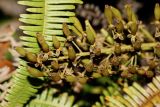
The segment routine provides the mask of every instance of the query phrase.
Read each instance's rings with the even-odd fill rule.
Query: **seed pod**
[[[68,51],[66,47],[63,47],[62,49],[62,53],[64,56],[68,56]]]
[[[86,27],[87,39],[89,43],[93,45],[95,41],[96,34],[94,30],[90,24],[88,20],[86,20],[85,23]]]
[[[24,48],[20,47],[16,47],[15,50],[19,53],[21,57],[25,57],[26,55],[26,50]]]
[[[139,73],[137,74],[144,75],[145,75],[146,71],[144,69],[140,69],[136,71]]]
[[[52,36],[53,45],[55,49],[59,49],[60,47],[60,43],[56,36]]]
[[[51,65],[54,70],[58,70],[59,68],[59,64],[57,60],[53,60],[51,63]]]
[[[44,52],[49,52],[49,47],[47,43],[46,42],[46,41],[43,36],[39,33],[35,34],[37,35],[37,40],[41,47]]]
[[[122,21],[122,16],[119,10],[111,6],[111,10],[113,14],[114,17],[121,21]]]
[[[130,29],[132,35],[135,35],[138,29],[138,25],[137,22],[132,22],[130,26],[129,25]]]
[[[160,8],[159,3],[156,3],[154,11],[154,13],[156,21],[159,21],[160,19]]]
[[[66,37],[72,36],[71,35],[71,33],[67,24],[65,23],[63,23],[63,31]]]
[[[27,52],[26,55],[27,60],[31,62],[36,63],[37,62],[37,58],[36,54],[35,54],[31,52]]]
[[[131,6],[132,5],[128,4],[124,6],[126,7],[125,8],[127,15],[128,21],[132,21],[132,11]]]
[[[116,26],[116,29],[118,33],[122,33],[124,28],[122,21],[120,21],[118,20],[115,26]]]
[[[75,80],[77,80],[75,76],[67,75],[65,78],[66,81],[72,83],[77,81]]]
[[[92,77],[95,78],[99,78],[103,76],[99,73],[97,73],[93,72]]]
[[[32,76],[37,77],[41,77],[45,76],[45,73],[38,70],[38,69],[30,67],[31,66],[27,66],[27,70]]]
[[[157,44],[154,49],[154,53],[159,57],[160,57],[160,44]]]
[[[83,32],[83,28],[78,18],[74,17],[70,17],[73,22],[73,24],[82,34]]]
[[[151,71],[147,70],[146,72],[146,76],[149,78],[153,77],[154,75],[153,71]]]
[[[61,80],[61,78],[59,74],[57,73],[50,73],[51,79],[55,82],[57,82]]]
[[[68,49],[68,55],[69,59],[73,61],[76,57],[76,53],[73,47],[71,46],[69,46]]]
[[[81,84],[85,84],[86,83],[88,78],[86,77],[79,77],[78,80]]]
[[[105,5],[105,7],[104,14],[107,20],[107,21],[109,24],[110,26],[113,22],[113,18],[112,14],[111,7],[107,5]]]
[[[84,66],[87,72],[92,72],[93,70],[93,66],[94,68],[93,62],[89,59],[83,59],[82,62],[83,66]]]
[[[115,54],[120,54],[121,52],[121,48],[120,44],[115,44],[114,50]]]

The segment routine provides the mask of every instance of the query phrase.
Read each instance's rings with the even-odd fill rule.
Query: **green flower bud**
[[[30,67],[31,66],[27,66],[27,71],[34,77],[41,77],[45,76],[45,73],[38,70],[38,69]]]
[[[69,17],[72,19],[74,27],[75,26],[82,34],[83,32],[83,28],[78,18],[74,17]]]
[[[37,58],[36,54],[35,54],[31,52],[27,52],[26,55],[27,60],[31,62],[36,63],[37,62]]]
[[[57,82],[61,80],[61,78],[59,74],[57,73],[50,73],[51,79],[55,82]]]
[[[54,70],[58,70],[59,68],[59,64],[57,60],[53,60],[51,63],[51,65]]]
[[[146,71],[144,69],[140,69],[136,71],[139,73],[137,74],[144,75],[145,75]]]
[[[87,72],[92,72],[94,66],[92,61],[89,59],[84,59],[83,58],[82,63],[84,66]]]
[[[63,23],[63,31],[66,37],[72,36],[71,35],[71,33],[67,24],[65,23]]]
[[[87,81],[87,77],[79,77],[78,80],[81,84],[85,84]]]
[[[135,35],[138,29],[138,26],[137,22],[132,22],[129,27],[130,27],[131,34],[134,35]]]
[[[20,47],[16,47],[15,50],[19,53],[21,57],[25,57],[26,55],[26,50],[24,48]]]
[[[104,14],[107,20],[107,21],[109,24],[110,26],[113,22],[113,18],[112,14],[111,7],[107,5],[105,5],[105,7]]]
[[[56,36],[52,36],[53,45],[55,49],[61,48],[60,47],[60,43]]]
[[[93,45],[95,41],[96,34],[94,30],[90,24],[88,20],[85,21],[86,27],[87,39],[89,43]]]
[[[69,46],[68,49],[68,55],[69,59],[73,61],[76,57],[76,53],[73,47],[71,46]]]
[[[115,44],[114,49],[115,54],[120,54],[121,52],[121,48],[120,44]]]
[[[72,83],[77,81],[77,80],[75,76],[67,75],[65,78],[66,81]]]
[[[159,21],[160,19],[160,8],[159,3],[156,3],[154,11],[154,13],[156,21]]]
[[[127,15],[128,21],[132,21],[132,11],[131,6],[132,5],[128,4],[124,6],[126,7],[125,8]]]
[[[153,71],[151,71],[147,70],[146,72],[146,76],[149,78],[153,77],[154,75]]]
[[[114,17],[119,20],[122,21],[122,16],[119,10],[111,6],[111,10],[113,14]]]
[[[103,76],[99,73],[97,73],[93,72],[92,77],[94,78],[98,78]]]
[[[46,42],[46,41],[43,36],[39,33],[35,34],[37,35],[37,40],[41,47],[44,52],[49,52],[49,47],[47,43]]]
[[[122,33],[124,28],[122,21],[117,21],[116,25],[115,25],[118,33]]]

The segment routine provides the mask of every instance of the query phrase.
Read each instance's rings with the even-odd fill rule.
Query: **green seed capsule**
[[[85,84],[86,83],[88,78],[84,77],[79,77],[78,80],[81,84]]]
[[[124,28],[122,21],[117,21],[116,25],[115,25],[118,33],[122,33]]]
[[[69,17],[72,19],[73,23],[74,26],[82,33],[83,33],[83,29],[81,24],[78,18],[74,17]]]
[[[89,59],[84,59],[82,60],[82,64],[83,64],[85,69],[86,69],[87,72],[92,72],[93,70],[93,66],[94,68],[93,62]]]
[[[160,44],[157,44],[154,49],[154,53],[159,57],[160,57]]]
[[[59,74],[57,73],[50,73],[51,79],[55,82],[57,82],[61,80],[61,78]]]
[[[24,48],[20,47],[16,47],[15,50],[19,53],[21,57],[25,57],[26,55],[26,50]]]
[[[71,33],[67,24],[65,23],[63,23],[63,31],[66,37],[72,36],[71,35]]]
[[[135,35],[138,29],[138,25],[137,22],[132,22],[130,26],[130,30],[132,35]]]
[[[132,21],[132,11],[131,6],[132,5],[128,4],[124,6],[126,7],[125,8],[127,15],[128,21]]]
[[[27,66],[27,69],[30,74],[35,77],[41,77],[45,76],[45,73],[38,70],[38,69],[30,67],[31,66]]]
[[[86,27],[87,39],[90,44],[93,45],[95,41],[96,34],[94,30],[90,24],[88,20],[85,21]]]
[[[53,60],[51,63],[51,65],[54,70],[58,70],[59,68],[59,64],[57,60]]]
[[[46,42],[46,41],[43,36],[39,33],[37,33],[37,40],[41,47],[44,52],[49,52],[49,47],[47,43]]]
[[[71,46],[69,46],[68,49],[68,55],[69,59],[73,61],[76,57],[76,53],[73,47]]]
[[[115,54],[120,54],[121,52],[121,48],[120,44],[115,44],[114,50]]]
[[[72,82],[76,82],[76,80],[77,80],[75,76],[67,75],[65,78],[66,81],[72,83]]]
[[[154,13],[156,21],[159,21],[160,19],[160,7],[158,3],[156,3],[154,11]]]
[[[149,78],[153,77],[154,75],[153,71],[146,71],[146,76]]]
[[[104,14],[107,20],[107,21],[109,24],[110,26],[113,22],[113,18],[112,14],[111,7],[107,5],[105,5],[105,7]]]
[[[59,49],[60,47],[60,43],[56,36],[52,36],[53,45],[55,49]]]
[[[111,10],[113,14],[114,17],[121,21],[122,21],[122,16],[119,10],[111,6]]]
[[[37,58],[36,54],[35,54],[31,52],[27,52],[26,55],[26,57],[28,61],[36,63],[37,62]]]
[[[99,78],[103,76],[99,73],[93,73],[92,76],[94,78]]]
[[[137,69],[138,74],[143,75],[147,72],[143,69],[139,69],[138,71]]]

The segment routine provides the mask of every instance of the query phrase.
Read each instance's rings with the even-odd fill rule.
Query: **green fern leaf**
[[[36,96],[36,98],[31,101],[30,102],[26,107],[73,107],[74,96],[68,96],[68,95],[67,93],[63,93],[61,94],[57,97],[54,96],[55,92],[56,94],[56,89],[49,89],[47,90],[47,89],[45,90],[40,94]]]

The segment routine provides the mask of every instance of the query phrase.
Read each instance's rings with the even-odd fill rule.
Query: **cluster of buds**
[[[52,43],[53,49],[50,49],[48,45],[43,36],[39,33],[37,33],[37,41],[41,48],[41,52],[36,54],[29,52],[21,47],[17,47],[16,50],[20,53],[21,57],[23,57],[28,61],[28,65],[27,69],[33,76],[38,77],[44,76],[50,78],[54,81],[57,82],[61,80],[64,80],[72,83],[77,81],[82,84],[86,83],[88,79],[96,78],[106,76],[110,76],[119,75],[119,77],[130,79],[136,76],[146,75],[146,77],[153,77],[157,68],[160,64],[160,62],[156,60],[160,57],[160,43],[156,37],[152,36],[141,21],[139,21],[135,13],[131,10],[131,5],[127,4],[125,8],[127,16],[127,21],[124,20],[122,16],[120,11],[114,7],[106,5],[105,8],[105,13],[104,13],[108,23],[108,28],[106,29],[102,28],[99,34],[95,31],[88,20],[85,21],[85,31],[80,22],[77,18],[73,17],[69,18],[74,22],[72,26],[63,23],[63,32],[66,39],[64,42],[59,41],[55,35],[52,38]],[[156,21],[159,20],[158,15],[159,4],[156,4],[155,9],[155,16]],[[144,65],[140,60],[147,60],[147,64]],[[151,59],[144,57],[146,54],[150,54]]]

